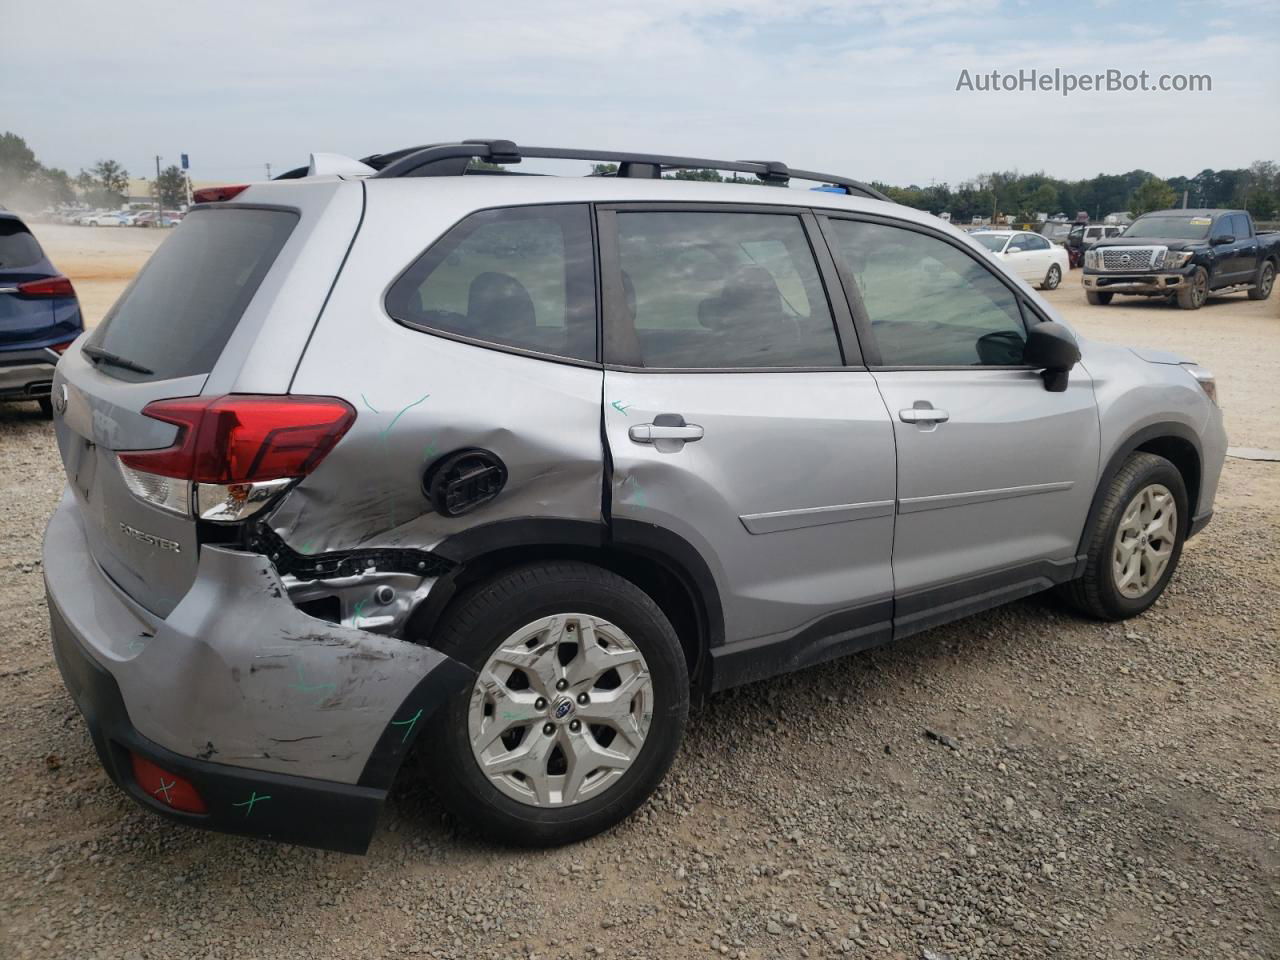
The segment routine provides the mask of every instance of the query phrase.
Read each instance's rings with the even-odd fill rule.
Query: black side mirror
[[[1225,234],[1221,234],[1211,238],[1210,245],[1221,245],[1233,243],[1235,242],[1235,238],[1233,235]]]
[[[1063,325],[1050,321],[1031,325],[1023,352],[1023,362],[1032,367],[1041,369],[1046,391],[1061,392],[1066,390],[1069,380],[1069,372],[1080,359],[1079,347],[1071,331]]]

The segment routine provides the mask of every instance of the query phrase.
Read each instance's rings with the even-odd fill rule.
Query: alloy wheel
[[[472,690],[468,720],[472,753],[483,774],[505,795],[535,807],[566,807],[603,794],[630,768],[644,746],[652,718],[654,695],[652,680],[643,654],[623,629],[599,617],[574,612],[543,617],[524,626],[501,642],[482,667]]]
[[[1158,584],[1171,559],[1177,539],[1178,522],[1176,501],[1172,492],[1162,484],[1151,484],[1140,490],[1123,510],[1113,546],[1113,576],[1116,590],[1126,598],[1137,599],[1146,595]]]

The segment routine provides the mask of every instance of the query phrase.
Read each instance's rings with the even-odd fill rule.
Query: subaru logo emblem
[[[68,392],[65,384],[60,384],[58,389],[52,398],[52,405],[56,413],[62,415],[66,411],[68,403]]]
[[[570,699],[566,697],[558,700],[554,706],[553,713],[554,719],[559,720],[564,720],[574,709],[574,702]]]

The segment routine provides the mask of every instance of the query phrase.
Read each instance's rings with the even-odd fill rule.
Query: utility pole
[[[156,164],[156,178],[154,182],[153,193],[153,197],[155,204],[155,221],[153,225],[158,230],[162,225],[162,220],[163,214],[160,187],[161,158],[158,154],[155,158]]]
[[[271,165],[269,161],[265,165],[266,178],[268,181],[272,179],[271,170]]]

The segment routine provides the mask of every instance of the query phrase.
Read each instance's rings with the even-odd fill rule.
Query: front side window
[[[1237,241],[1250,238],[1251,234],[1248,216],[1243,214],[1237,214],[1232,216],[1232,224],[1229,232],[1234,236]]]
[[[386,309],[393,318],[415,328],[461,336],[493,344],[586,361],[596,360],[594,270],[589,207],[573,204],[496,209],[478,212],[454,227],[403,273],[386,295]]]
[[[832,220],[831,225],[836,252],[851,272],[884,366],[1021,365],[1026,333],[1014,294],[974,257],[934,236],[894,226],[849,220]]]
[[[824,289],[800,217],[782,214],[620,211],[617,216],[619,258],[628,320],[634,327],[635,343],[643,366],[678,368],[798,367],[841,365],[842,359]]]

